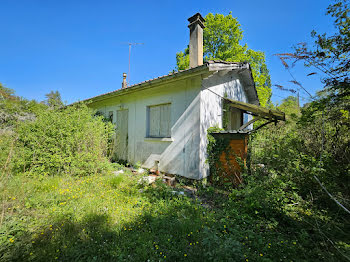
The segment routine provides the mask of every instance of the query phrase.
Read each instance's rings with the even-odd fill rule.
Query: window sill
[[[156,137],[146,137],[145,136],[144,141],[149,141],[164,142],[172,142],[174,141],[173,138],[164,138],[158,137],[160,138]]]

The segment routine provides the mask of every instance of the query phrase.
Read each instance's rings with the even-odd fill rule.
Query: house
[[[146,168],[158,168],[159,171],[195,179],[201,179],[209,176],[209,168],[206,162],[207,134],[207,128],[214,126],[223,127],[223,114],[227,114],[227,128],[231,130],[239,129],[244,123],[251,123],[252,116],[244,113],[250,111],[230,107],[225,113],[223,109],[223,100],[228,99],[235,101],[240,101],[243,106],[260,105],[250,67],[248,63],[240,63],[217,61],[209,61],[203,64],[203,36],[204,18],[198,13],[189,18],[190,40],[190,69],[173,73],[130,86],[126,85],[126,74],[123,74],[123,83],[121,89],[88,99],[89,105],[111,119],[116,125],[117,134],[116,145],[116,157],[132,163],[139,163]]]

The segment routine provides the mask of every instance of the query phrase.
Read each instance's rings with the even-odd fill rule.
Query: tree
[[[235,62],[249,62],[252,69],[253,75],[255,82],[261,106],[266,106],[270,101],[272,92],[271,89],[271,82],[269,72],[266,65],[264,52],[249,49],[247,45],[241,45],[240,42],[243,38],[243,32],[237,20],[230,14],[226,16],[219,14],[215,14],[209,13],[205,18],[205,26],[203,34],[204,50],[204,60],[219,60]],[[177,70],[183,70],[189,67],[189,48],[187,47],[184,51],[176,54]]]
[[[0,82],[0,100],[9,99],[14,99],[16,98],[14,94],[15,94],[14,90],[4,87]]]
[[[306,150],[304,154],[312,156],[315,160],[317,173],[312,175],[320,190],[319,199],[326,197],[334,201],[338,205],[333,205],[350,214],[349,200],[350,161],[349,157],[350,151],[350,119],[349,115],[350,107],[350,80],[349,76],[350,66],[350,19],[348,15],[350,10],[350,3],[346,0],[336,0],[333,4],[329,5],[326,14],[334,18],[335,33],[331,35],[326,33],[320,34],[312,30],[311,35],[315,40],[313,46],[303,43],[298,44],[292,53],[277,54],[287,70],[298,62],[303,62],[306,67],[316,70],[308,75],[321,74],[323,89],[313,96],[298,82],[294,78],[291,82],[297,85],[310,95],[313,101],[304,107],[298,123],[298,132]],[[308,191],[315,186],[309,186]]]
[[[350,111],[350,80],[349,76],[350,66],[350,20],[349,15],[350,6],[347,0],[338,0],[328,7],[326,14],[335,18],[334,25],[336,32],[332,35],[322,34],[312,31],[311,36],[315,39],[314,46],[310,47],[307,43],[301,43],[296,46],[293,53],[278,54],[283,64],[287,69],[291,66],[298,62],[303,62],[305,66],[317,70],[309,74],[310,75],[321,73],[324,86],[323,90],[314,102],[315,107],[317,103],[319,109],[329,108],[335,113],[334,109]]]
[[[288,115],[289,116],[296,116],[300,114],[300,109],[298,103],[298,98],[294,96],[288,96],[288,97],[282,100],[282,102],[277,108]]]
[[[45,95],[47,99],[45,100],[45,104],[52,108],[58,108],[63,106],[65,104],[62,101],[60,93],[57,91],[51,91],[51,92]]]

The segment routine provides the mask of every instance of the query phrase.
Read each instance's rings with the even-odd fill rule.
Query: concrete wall
[[[221,71],[206,78],[202,75],[196,76],[166,84],[162,84],[158,86],[93,103],[89,105],[107,116],[109,111],[113,111],[113,122],[116,123],[116,111],[122,109],[128,109],[128,161],[133,164],[138,163],[147,168],[151,168],[155,166],[156,161],[159,161],[159,170],[167,173],[180,175],[188,178],[201,179],[209,176],[209,169],[206,162],[207,138],[207,128],[217,125],[222,128],[222,98],[226,92],[226,97],[245,102],[249,102],[245,93],[238,75],[232,71]],[[147,106],[171,103],[171,139],[147,138]],[[244,122],[250,121],[250,117],[245,116]]]
[[[163,172],[179,175],[190,178],[199,179],[199,155],[200,133],[200,102],[201,76],[197,76],[166,84],[161,85],[150,89],[137,91],[133,93],[93,103],[89,105],[107,116],[109,111],[113,111],[113,122],[116,123],[116,111],[120,109],[129,109],[128,130],[128,161],[134,164],[138,162],[147,168],[151,168],[155,165],[155,161],[159,161],[159,170]],[[147,107],[164,103],[171,103],[171,139],[146,138],[147,126]]]
[[[209,167],[206,162],[207,156],[207,129],[210,127],[217,126],[222,128],[222,117],[223,113],[222,108],[222,98],[226,94],[228,98],[244,102],[249,102],[245,93],[238,75],[232,71],[221,71],[202,80],[200,111],[200,148],[199,152],[200,156],[200,162],[199,179],[207,177],[209,174]],[[245,115],[244,122],[250,121],[251,117],[252,116]]]

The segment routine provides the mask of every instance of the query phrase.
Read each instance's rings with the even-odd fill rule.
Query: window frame
[[[172,103],[171,102],[167,102],[165,103],[164,103],[152,105],[147,106],[146,113],[147,111],[146,120],[146,137],[144,138],[157,139],[166,139],[171,138],[171,107]],[[169,106],[168,117],[168,125],[169,123],[168,131],[168,135],[163,135],[159,134],[159,136],[151,135],[151,108],[160,107],[167,105]],[[159,133],[161,133],[161,115],[159,115]]]
[[[109,111],[108,112],[108,121],[112,123],[114,123],[114,112],[115,111],[111,110]]]

